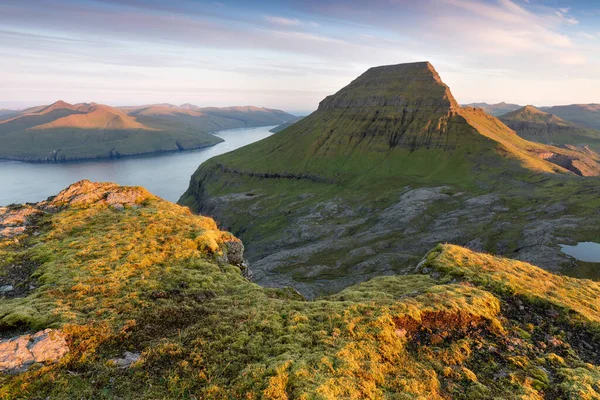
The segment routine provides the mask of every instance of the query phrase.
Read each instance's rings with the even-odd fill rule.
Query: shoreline
[[[156,156],[195,151],[209,148],[225,142],[225,140],[219,136],[219,133],[246,129],[270,127],[274,125],[260,125],[227,129],[209,132],[208,134],[212,135],[221,140],[217,143],[183,149],[178,149],[154,151],[126,154],[120,154],[117,156],[103,156],[76,158],[64,160],[34,160],[16,157],[0,157],[0,162],[7,161],[20,162],[30,164],[50,164],[54,165],[61,164],[72,164],[99,161],[97,162],[108,161],[116,161],[124,159],[149,157]]]

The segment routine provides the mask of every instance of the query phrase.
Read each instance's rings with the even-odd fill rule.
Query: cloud
[[[278,25],[289,26],[298,26],[302,25],[302,22],[298,19],[292,19],[281,17],[269,16],[265,16],[264,19],[270,23]]]
[[[167,93],[174,92],[184,78],[200,89],[210,83],[228,90],[257,90],[261,87],[279,87],[282,91],[308,87],[315,91],[335,91],[369,66],[427,59],[433,62],[444,78],[457,85],[456,92],[462,96],[461,85],[474,92],[493,86],[491,81],[511,76],[531,79],[564,79],[570,75],[597,79],[600,50],[588,32],[595,27],[586,25],[582,10],[542,6],[537,2],[522,0],[343,0],[291,0],[278,3],[234,0],[207,1],[185,0],[174,2],[135,0],[109,0],[97,1],[67,0],[51,3],[46,0],[1,0],[0,5],[0,87],[36,87],[28,83],[37,75],[44,76],[48,86],[75,85],[61,79],[54,83],[51,75],[62,77],[72,74],[74,83],[86,82],[86,88],[101,87],[105,81],[93,83],[88,79],[97,73],[102,79],[121,70],[129,79],[119,80],[123,93],[128,89],[139,92],[141,87],[159,87]]]

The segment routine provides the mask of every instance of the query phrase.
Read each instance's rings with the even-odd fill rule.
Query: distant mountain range
[[[115,107],[94,103],[69,104],[63,101],[58,101],[50,105],[38,106],[19,111],[1,110],[0,115],[0,158],[37,162],[58,162],[87,159],[112,158],[132,155],[193,149],[213,145],[223,140],[209,133],[217,130],[257,126],[278,125],[296,117],[283,111],[249,106],[220,108],[202,108],[189,104],[178,106],[166,104],[124,107]]]
[[[582,126],[598,130],[600,130],[600,104],[575,104],[571,105],[561,105],[549,107],[536,107],[537,109],[557,116],[567,121],[573,122]],[[510,112],[518,110],[525,106],[503,102],[494,104],[483,103],[473,103],[461,105],[465,107],[481,108],[487,113],[494,116],[501,116]]]
[[[588,127],[593,129],[600,130],[600,104],[575,104],[573,105],[555,106],[547,108],[542,108],[542,110],[555,115],[566,120]]]
[[[553,114],[543,111],[532,106],[527,106],[499,117],[499,119],[525,139],[537,142],[555,145],[590,146],[593,149],[600,152],[600,131],[595,130],[590,128],[567,121]],[[548,110],[555,109],[561,107],[553,107]]]
[[[489,104],[484,102],[480,103],[476,103],[464,104],[463,107],[481,108],[487,113],[493,116],[499,116],[518,109],[522,107],[522,106],[516,104],[512,104],[503,102],[495,104]]]

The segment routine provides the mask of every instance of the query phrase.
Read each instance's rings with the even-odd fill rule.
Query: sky
[[[15,108],[50,103],[59,99],[73,103],[93,101],[117,106],[159,103],[191,103],[202,106],[256,105],[300,113],[311,112],[325,96],[334,93],[372,66],[430,60],[460,103],[508,101],[519,104],[547,105],[600,102],[600,1],[574,0],[290,0],[234,1],[150,0],[0,0],[0,108]]]

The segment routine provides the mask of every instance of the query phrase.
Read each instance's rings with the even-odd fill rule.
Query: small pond
[[[587,262],[600,263],[600,243],[590,242],[581,242],[574,246],[566,245],[560,245],[562,252],[580,261]]]

